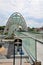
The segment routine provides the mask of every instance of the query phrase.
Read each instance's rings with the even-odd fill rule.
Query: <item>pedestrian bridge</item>
[[[43,57],[43,55],[42,55],[43,53],[41,52],[41,55],[39,53],[36,52],[39,52],[39,49],[40,49],[40,52],[42,48],[37,48],[37,42],[39,44],[39,43],[42,43],[43,44],[43,40],[42,40],[41,39],[39,40],[38,38],[37,39],[34,36],[32,36],[33,34],[31,36],[28,32],[26,32],[27,31],[27,26],[24,17],[20,13],[16,12],[12,14],[9,18],[7,22],[4,32],[5,35],[1,35],[1,37],[0,37],[0,59],[2,59],[0,60],[0,65],[5,65],[5,64],[8,65],[9,62],[9,65],[30,65],[31,64],[31,65],[41,65],[41,62],[43,61],[43,59],[40,58],[38,58],[38,56],[40,57],[41,56]],[[25,32],[22,32],[22,31],[25,31]],[[41,62],[40,62],[40,59],[41,59]],[[17,40],[15,41],[15,40]],[[39,55],[37,56],[37,55]],[[40,38],[40,37],[39,37]],[[38,49],[38,50],[37,49]],[[3,64],[4,63],[4,64]],[[43,65],[43,64],[42,64]]]
[[[18,65],[19,64],[19,65],[30,65],[30,64],[32,65],[32,64],[35,65],[35,62],[36,62],[36,65],[38,63],[38,65],[42,64],[40,63],[40,60],[38,60],[38,58],[37,58],[37,42],[39,42],[39,43],[43,43],[43,41],[42,42],[34,38],[30,37],[26,35],[27,34],[27,32],[20,32],[19,31],[17,32],[17,31],[15,31],[16,36],[15,35],[13,40],[12,39],[3,39],[0,41],[0,45],[3,45],[1,47],[3,47],[3,49],[0,51],[0,58],[1,59],[0,62],[2,64],[2,63],[10,63],[11,65]],[[15,43],[14,41],[15,39],[21,39],[22,41],[21,44],[17,45]],[[5,60],[3,61],[3,59]],[[23,33],[26,33],[26,34]],[[10,60],[12,60],[10,61]],[[28,63],[26,64],[26,63]],[[19,49],[18,49],[19,48]],[[4,50],[3,50],[4,49]],[[5,65],[5,64],[4,64]],[[7,65],[7,64],[6,64]]]

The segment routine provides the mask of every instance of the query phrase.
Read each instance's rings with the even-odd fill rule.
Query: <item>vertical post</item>
[[[21,54],[20,61],[20,65],[22,65],[22,41],[21,43]]]
[[[32,64],[35,65],[41,65],[41,62],[39,61],[37,61],[37,40],[35,40],[35,55],[36,59],[34,63]]]
[[[37,60],[37,42],[36,44],[37,40],[35,40],[35,52],[36,62]]]
[[[15,65],[15,42],[14,44],[14,54],[13,61],[13,65]]]
[[[43,32],[42,34],[42,41],[43,39]]]

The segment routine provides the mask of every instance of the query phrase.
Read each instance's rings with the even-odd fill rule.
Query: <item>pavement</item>
[[[37,60],[41,61],[41,65],[43,65],[43,44],[42,44],[38,42],[37,43]]]
[[[0,60],[0,65],[14,65],[13,63],[13,59],[4,59]],[[32,65],[29,63],[24,59],[22,60],[22,64],[20,63],[20,59],[15,59],[15,65],[20,65],[20,64],[23,65]]]

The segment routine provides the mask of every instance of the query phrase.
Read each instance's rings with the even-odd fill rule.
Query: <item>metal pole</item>
[[[22,46],[21,47],[21,54],[20,61],[20,65],[22,65]],[[20,43],[22,44],[22,42]]]
[[[37,60],[37,40],[35,40],[35,52],[36,62]]]
[[[14,45],[14,56],[13,61],[13,65],[15,65],[15,43]]]

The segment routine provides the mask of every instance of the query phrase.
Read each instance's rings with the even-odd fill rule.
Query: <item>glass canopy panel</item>
[[[23,46],[28,54],[28,55],[32,56],[32,57],[35,61],[37,59],[37,55],[35,54],[37,54],[36,49],[36,41],[33,39],[25,35],[20,32],[16,32],[16,35],[19,36],[22,40]],[[25,33],[24,31],[23,33]]]
[[[27,26],[25,21],[23,17],[20,13],[16,12],[12,14],[9,18],[7,22],[6,27],[4,32],[8,31],[6,30],[8,29],[13,25],[22,26],[22,29],[25,30],[27,29]]]
[[[35,47],[36,43],[35,45],[35,40],[32,39],[27,37],[28,38],[22,38],[23,42],[23,45],[26,50],[29,56],[29,54],[34,58],[32,59],[36,59],[36,53],[35,49],[37,49]]]

